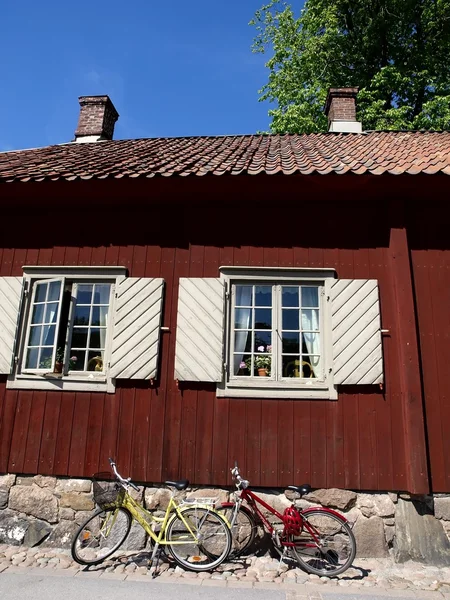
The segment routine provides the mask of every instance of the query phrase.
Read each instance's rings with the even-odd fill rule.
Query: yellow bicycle
[[[197,571],[204,571],[214,569],[226,559],[232,547],[232,538],[229,523],[215,511],[213,500],[203,499],[178,504],[175,500],[173,491],[164,516],[160,518],[148,511],[129,494],[129,487],[141,491],[130,479],[124,479],[118,472],[113,460],[109,459],[116,481],[100,481],[93,479],[94,499],[100,508],[79,528],[73,540],[71,549],[73,559],[80,564],[85,565],[99,564],[119,549],[129,534],[133,520],[137,521],[144,529],[154,542],[152,561],[154,560],[161,545],[167,546],[172,557],[182,568]],[[179,491],[185,490],[190,482],[186,480],[166,481],[164,484]],[[152,525],[161,527],[158,534],[154,531]]]

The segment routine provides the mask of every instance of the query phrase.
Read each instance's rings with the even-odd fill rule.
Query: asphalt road
[[[73,576],[63,576],[26,572],[21,573],[0,573],[0,600],[122,600],[126,599],[141,600],[225,600],[286,600],[392,600],[393,596],[387,589],[385,594],[379,590],[327,590],[298,585],[291,589],[274,589],[225,587],[221,581],[217,586],[199,585],[198,581],[190,583],[159,583],[153,580],[146,581],[116,580],[111,577],[98,577],[88,574]],[[403,595],[400,591],[396,589],[395,600],[410,600],[414,598],[420,600],[421,596],[420,590],[414,593],[408,592]],[[444,598],[441,594],[436,593],[436,600]],[[427,592],[427,600],[431,597]]]
[[[102,600],[173,600],[177,598],[181,600],[242,600],[245,595],[246,600],[286,600],[286,592],[256,589],[229,589],[225,587],[217,587],[203,588],[197,585],[148,582],[120,581],[103,578],[77,577],[68,578],[55,576],[1,573],[0,578],[0,600],[7,600]]]

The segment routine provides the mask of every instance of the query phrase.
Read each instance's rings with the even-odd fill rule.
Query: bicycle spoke
[[[210,569],[219,564],[227,557],[231,544],[231,535],[226,523],[216,513],[203,508],[190,508],[181,512],[168,526],[167,537],[170,552],[177,562],[183,567],[198,571]],[[181,545],[176,542],[187,541]],[[194,534],[188,533],[189,528]]]
[[[335,575],[343,572],[350,566],[354,558],[356,550],[356,544],[350,528],[347,523],[331,513],[316,510],[305,515],[305,523],[300,535],[292,537],[295,544],[294,553],[299,563],[309,572],[321,575]]]

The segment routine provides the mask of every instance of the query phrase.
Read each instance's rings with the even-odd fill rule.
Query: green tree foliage
[[[268,53],[270,57],[266,65],[270,71],[268,83],[260,91],[260,100],[270,100],[278,107],[268,112],[272,119],[271,128],[273,132],[309,133],[328,130],[323,108],[329,87],[359,86],[358,103],[358,117],[363,123],[363,129],[450,129],[450,0],[307,0],[301,14],[296,16],[291,6],[281,0],[272,0],[258,11],[251,23],[257,31],[252,51]]]

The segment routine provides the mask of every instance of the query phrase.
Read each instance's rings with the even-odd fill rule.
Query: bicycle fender
[[[332,509],[325,507],[310,507],[308,508],[300,511],[300,514],[303,515],[307,516],[309,512],[317,512],[330,513],[339,518],[343,521],[343,522],[348,523],[348,521],[345,516],[338,512]]]
[[[233,508],[236,504],[232,502],[222,502],[218,508]],[[251,515],[252,517],[254,516],[252,511],[246,506],[242,504],[239,510],[246,513]]]
[[[245,513],[251,517],[256,523],[255,518],[256,517],[257,518],[249,508],[241,505],[239,511]],[[222,502],[218,508],[220,511],[220,508],[234,508],[235,504],[236,503],[230,502]],[[219,515],[227,521],[228,525],[230,524],[228,522],[224,515]]]
[[[188,508],[192,508],[192,505],[191,507],[180,505],[171,510],[171,515],[170,515],[166,525],[166,529],[168,528],[169,524],[177,518],[178,518],[179,514],[185,512]],[[205,508],[202,505],[201,508]]]

